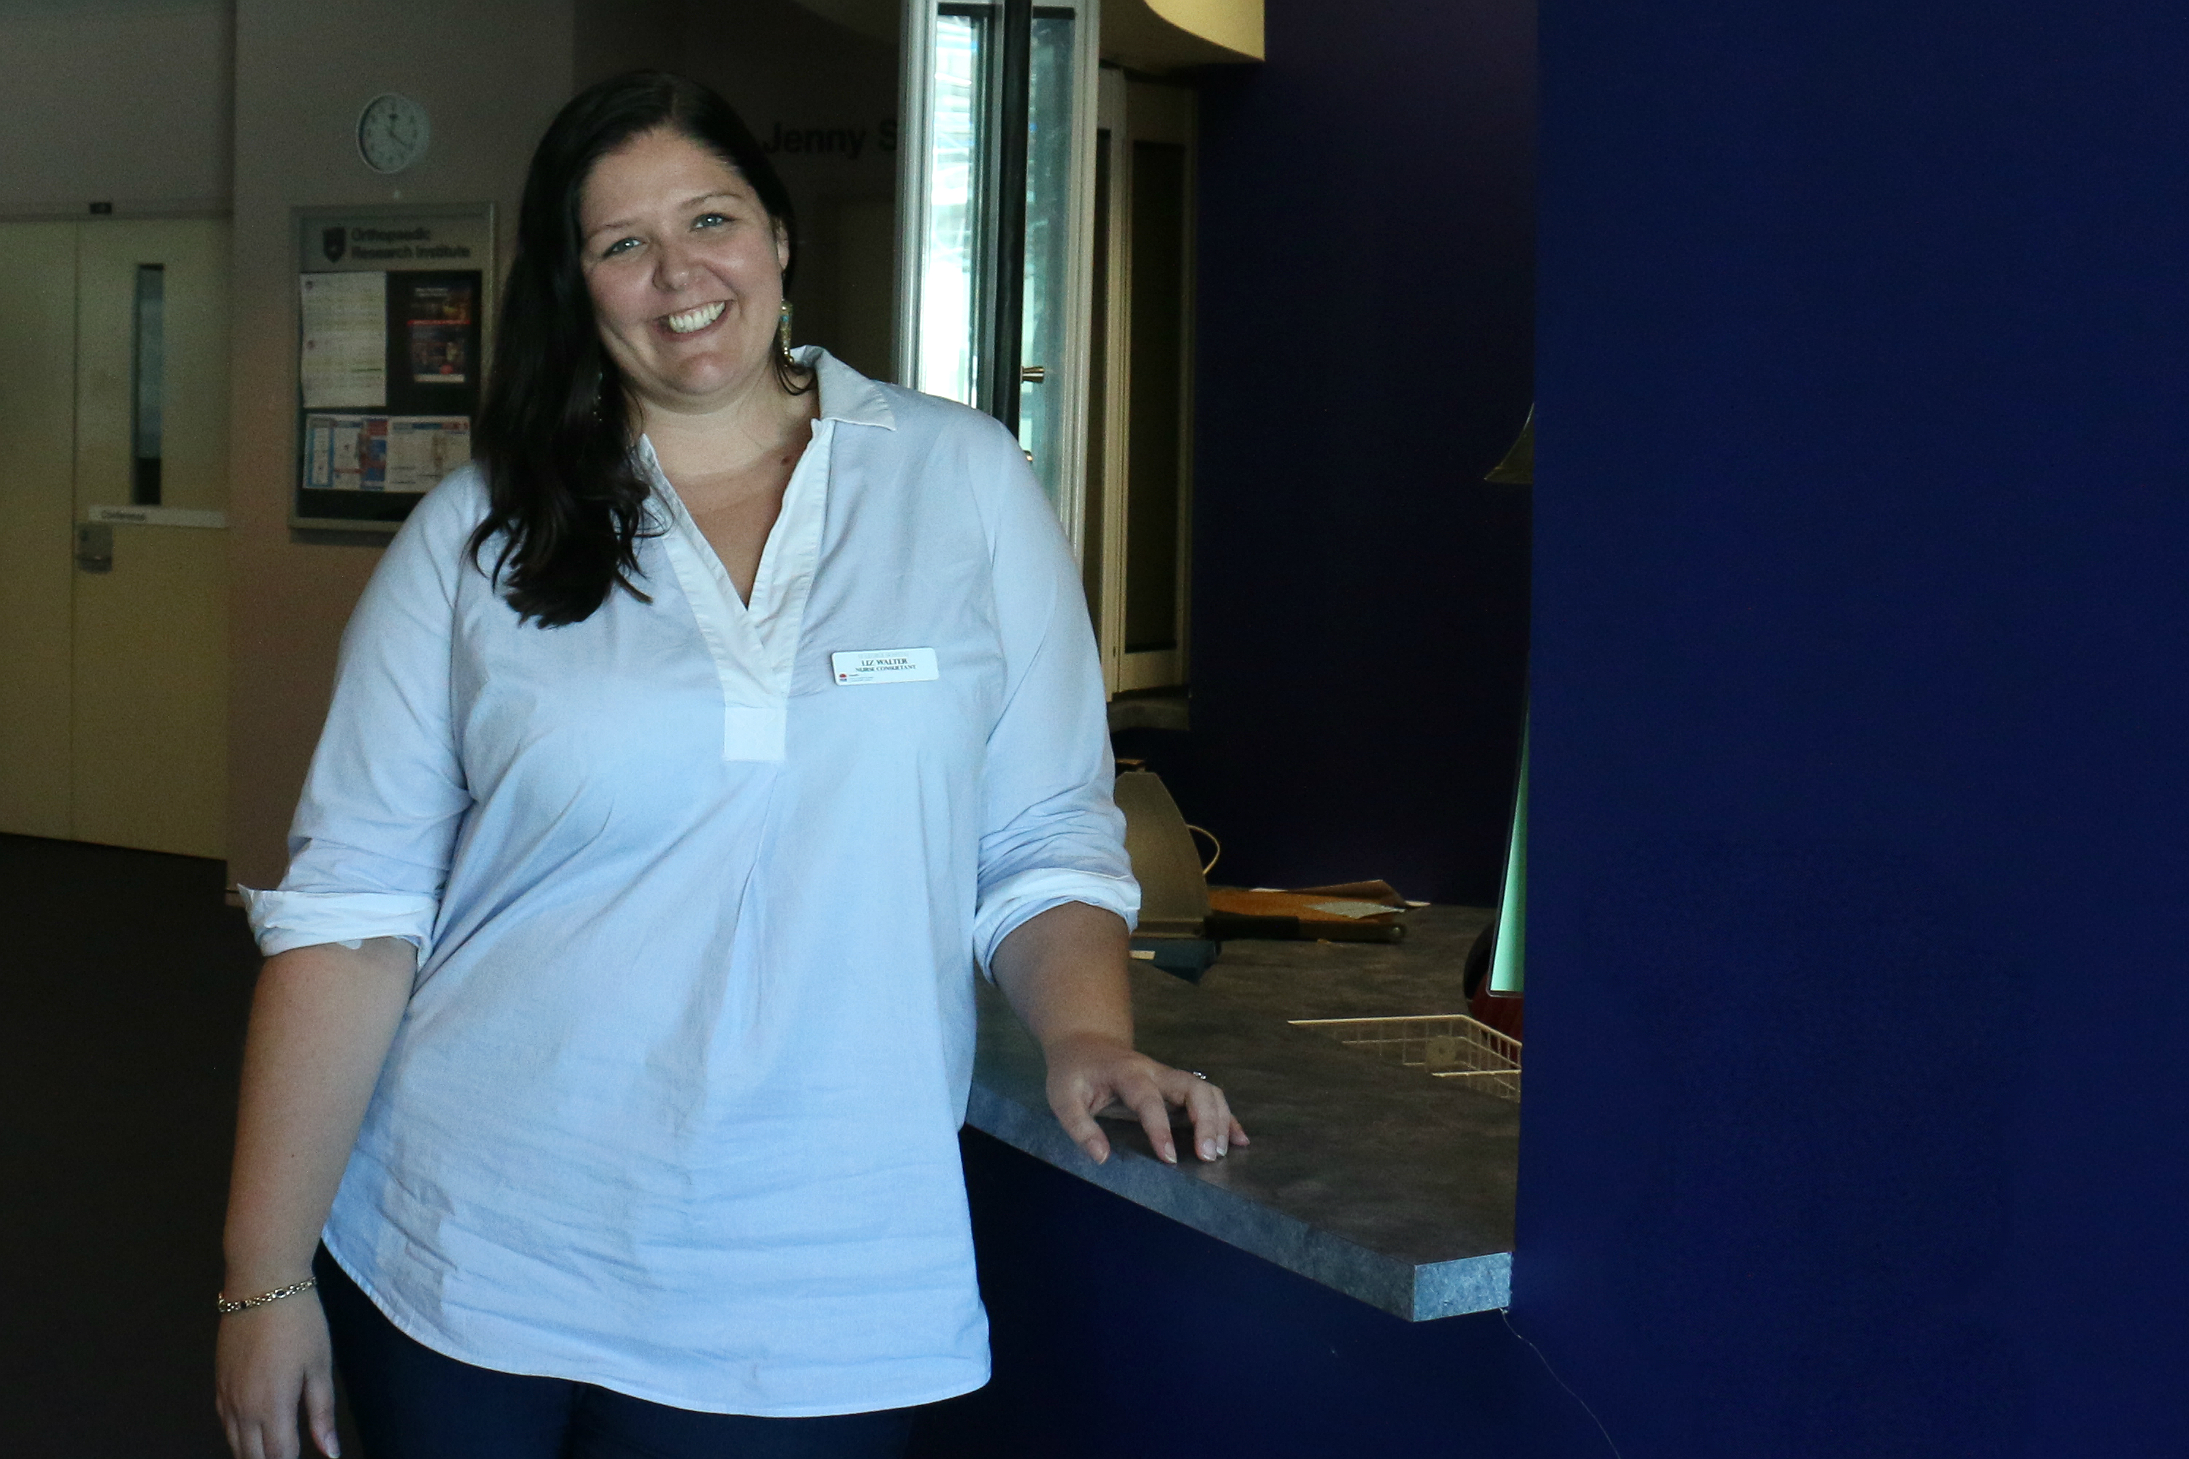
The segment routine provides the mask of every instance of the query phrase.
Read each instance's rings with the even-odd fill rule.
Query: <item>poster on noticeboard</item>
[[[296,209],[295,215],[298,291],[296,474],[290,522],[293,527],[391,534],[425,492],[471,458],[472,425],[477,415],[492,315],[494,221],[492,204],[409,208]]]

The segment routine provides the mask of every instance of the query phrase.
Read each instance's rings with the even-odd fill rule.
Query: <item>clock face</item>
[[[424,155],[431,135],[427,113],[419,104],[398,94],[385,93],[369,102],[360,116],[357,132],[359,151],[366,164],[384,175],[402,171]]]

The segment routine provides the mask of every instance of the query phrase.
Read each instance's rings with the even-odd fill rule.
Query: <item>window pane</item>
[[[935,21],[933,64],[935,107],[931,122],[931,183],[928,232],[921,280],[918,389],[975,405],[978,236],[980,209],[982,83],[987,23],[985,15],[944,12]]]
[[[1035,13],[1031,37],[1027,197],[1021,356],[1023,365],[1042,367],[1050,379],[1021,386],[1019,438],[1052,502],[1057,496],[1064,474],[1061,405],[1065,397],[1062,367],[1071,239],[1069,232],[1072,96],[1074,74],[1075,22],[1069,14]]]

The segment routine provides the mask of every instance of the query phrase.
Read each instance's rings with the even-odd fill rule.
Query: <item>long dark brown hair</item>
[[[546,131],[530,162],[520,209],[515,257],[501,303],[493,360],[475,436],[489,485],[490,511],[469,542],[474,563],[498,533],[503,537],[492,574],[521,618],[551,628],[584,621],[619,587],[646,601],[638,585],[637,542],[654,531],[648,512],[649,485],[633,461],[632,411],[623,377],[601,342],[581,262],[580,207],[584,182],[602,157],[643,134],[668,129],[716,155],[745,179],[788,242],[791,262],[782,275],[786,296],[798,256],[795,216],[790,196],[747,126],[721,96],[687,77],[640,70],[597,83],[566,104]],[[811,375],[777,352],[776,378],[792,394],[812,388]]]

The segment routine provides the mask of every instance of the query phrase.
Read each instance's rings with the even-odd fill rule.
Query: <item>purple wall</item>
[[[1526,651],[1528,492],[1480,482],[1516,435],[1532,397],[1534,28],[1532,0],[1415,0],[1371,8],[1277,0],[1268,7],[1269,63],[1210,75],[1201,108],[1192,732],[1122,736],[1120,749],[1150,756],[1189,816],[1224,839],[1222,880],[1286,886],[1383,876],[1416,898],[1484,904],[1494,900],[1509,816]]]

